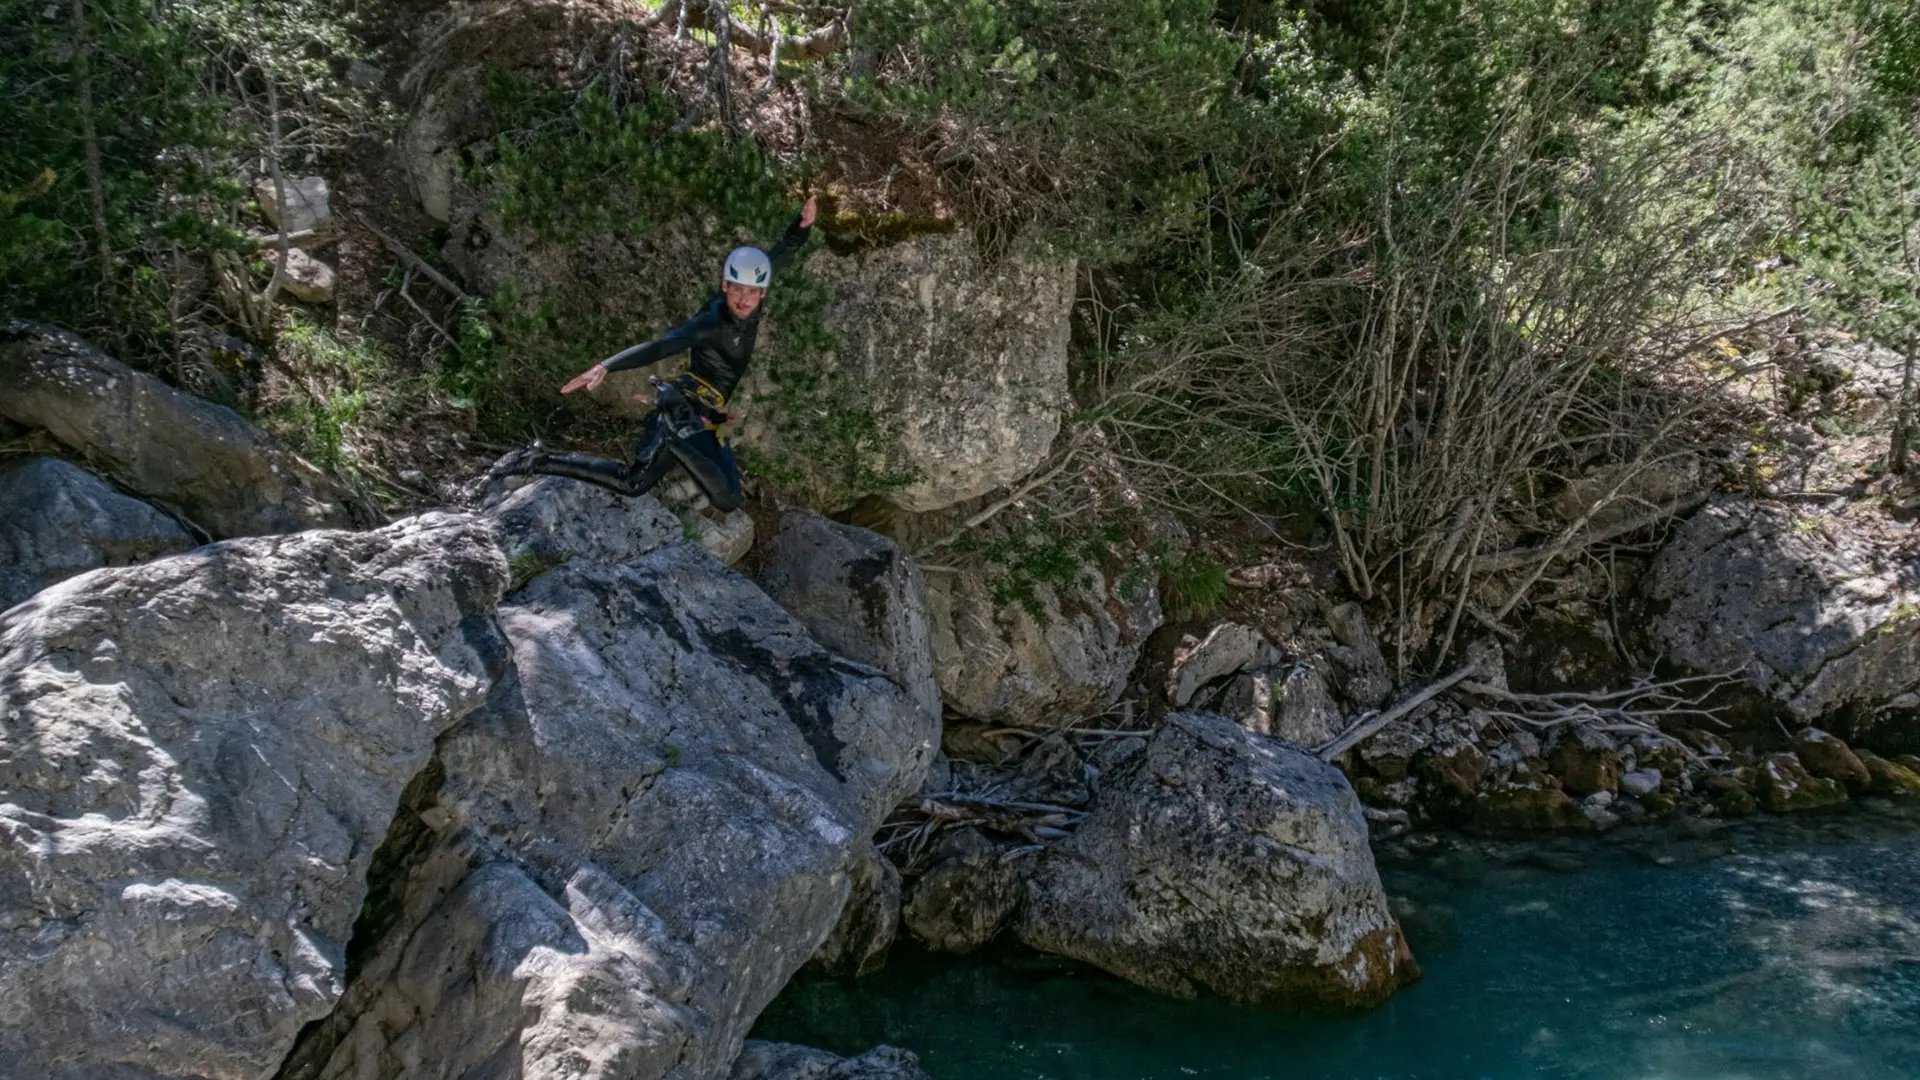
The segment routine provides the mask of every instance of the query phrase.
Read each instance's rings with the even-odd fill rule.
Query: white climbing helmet
[[[772,269],[770,259],[766,253],[755,247],[740,247],[732,251],[726,259],[723,280],[730,283],[758,288],[765,288],[769,285]]]

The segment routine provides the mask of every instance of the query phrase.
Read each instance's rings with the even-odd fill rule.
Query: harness
[[[658,392],[657,402],[676,438],[686,438],[702,430],[714,432],[724,446],[728,440],[727,426],[732,417],[725,410],[726,398],[712,385],[691,372],[683,372],[669,380],[651,379]]]

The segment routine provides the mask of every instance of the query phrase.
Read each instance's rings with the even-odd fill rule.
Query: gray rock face
[[[196,542],[171,517],[138,500],[124,496],[79,467],[53,458],[34,458],[0,470],[0,611],[11,607],[56,582],[98,567],[131,565],[193,548]]]
[[[932,866],[911,885],[901,917],[909,932],[929,950],[965,954],[988,944],[1007,924],[1022,900],[1021,869],[1002,858],[1002,849],[973,828],[960,829],[945,838]]]
[[[485,616],[503,591],[507,569],[485,528],[466,516],[428,515],[370,533],[323,532],[214,544],[192,553],[66,580],[0,617],[0,1004],[0,1075],[23,1077],[194,1077],[247,1080],[271,1074],[305,1023],[328,1015],[346,982],[345,950],[365,895],[369,864],[409,780],[429,762],[435,738],[482,701],[501,650]]]
[[[897,934],[901,907],[901,878],[897,868],[869,844],[864,846],[851,871],[851,891],[837,923],[810,963],[831,975],[868,975],[884,966],[886,955]]]
[[[1063,595],[1044,585],[1037,589],[1043,609],[1039,621],[1018,604],[996,604],[992,584],[984,575],[971,571],[931,578],[927,588],[936,677],[944,706],[961,716],[986,722],[1050,725],[1102,710],[1119,698],[1148,638],[1164,619],[1155,587],[1144,583],[1130,589],[1108,584],[1097,570],[1088,568],[1085,586]]]
[[[1185,997],[1207,992],[1248,1003],[1285,1008],[1371,1006],[1418,975],[1373,865],[1362,807],[1338,770],[1287,744],[1248,733],[1224,717],[1174,713],[1154,736],[1137,768],[1102,785],[1085,822],[1073,836],[1047,851],[1031,880],[1026,905],[1014,927],[1023,942],[1035,948],[1084,960],[1161,993]]]
[[[69,332],[19,319],[0,324],[0,416],[47,431],[63,444],[88,454],[126,487],[154,503],[176,511],[217,538],[272,534],[350,524],[345,492],[308,463],[278,447],[264,433],[228,409],[194,397],[129,368]]]
[[[895,803],[918,786],[934,745],[934,724],[882,671],[828,654],[762,592],[694,546],[676,545],[616,567],[576,559],[529,582],[498,612],[513,664],[484,707],[440,741],[441,785],[417,814],[426,835],[393,888],[394,927],[373,944],[355,992],[304,1046],[285,1076],[341,1079],[723,1077],[756,1015],[828,936],[843,908],[860,847]]]
[[[1380,706],[1392,691],[1393,686],[1386,662],[1363,611],[1357,603],[1345,603],[1327,611],[1328,625],[1339,645],[1329,652],[1341,676],[1341,688],[1348,700],[1365,709]]]
[[[1256,658],[1261,642],[1260,632],[1250,627],[1232,622],[1221,622],[1212,627],[1205,636],[1176,652],[1169,670],[1167,692],[1172,705],[1184,708],[1191,703],[1196,692],[1207,684],[1248,667]]]
[[[828,1052],[798,1045],[749,1040],[735,1064],[729,1080],[930,1080],[913,1052],[890,1046],[877,1047],[853,1058],[844,1059]]]
[[[842,525],[811,512],[788,511],[765,548],[759,582],[769,595],[801,621],[815,638],[836,654],[885,670],[936,721],[942,712],[928,624],[926,584],[914,559],[889,539],[869,530]]]
[[[843,343],[824,362],[834,376],[870,388],[867,400],[877,415],[897,421],[894,438],[883,452],[887,469],[915,469],[922,479],[886,497],[909,512],[933,511],[985,494],[1024,477],[1049,454],[1067,399],[1068,315],[1076,287],[1073,259],[1013,257],[990,268],[982,263],[974,237],[962,230],[916,238],[844,258],[823,250],[810,257],[808,270],[828,285],[827,321]]]
[[[279,267],[280,257],[277,250],[264,253],[266,260],[277,267],[276,278],[287,295],[306,303],[330,303],[333,299],[336,277],[334,269],[328,264],[298,248],[290,248],[287,253],[284,267]]]
[[[1314,658],[1297,662],[1289,666],[1276,692],[1272,716],[1271,735],[1307,749],[1313,749],[1330,742],[1344,730],[1347,721],[1333,698],[1323,670],[1322,662]]]
[[[488,506],[486,515],[519,585],[576,557],[613,566],[683,541],[684,528],[678,518],[651,496],[628,498],[587,483],[553,477],[543,477],[509,492]]]
[[[1654,561],[1649,577],[1651,596],[1667,605],[1652,627],[1654,640],[1667,657],[1703,673],[1745,669],[1754,688],[1780,701],[1792,716],[1809,723],[1848,707],[1867,715],[1884,708],[1911,709],[1920,703],[1920,623],[1910,616],[1920,605],[1920,561],[1876,534],[1869,521],[1803,517],[1790,508],[1728,498],[1711,504],[1686,521]]]

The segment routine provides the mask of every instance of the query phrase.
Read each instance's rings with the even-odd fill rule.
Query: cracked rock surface
[[[697,547],[680,543],[616,566],[577,558],[536,578],[498,610],[512,665],[481,709],[441,740],[435,791],[417,791],[412,812],[419,824],[393,885],[391,928],[369,950],[364,973],[337,1013],[303,1045],[282,1076],[338,1078],[544,1078],[723,1077],[755,1017],[835,927],[863,844],[895,802],[918,786],[933,747],[932,720],[882,671],[830,655],[760,590]]]
[[[505,585],[505,563],[484,528],[462,515],[426,515],[371,533],[324,532],[226,542],[149,563],[69,578],[0,617],[0,1076],[55,1078],[201,1077],[246,1080],[270,1074],[306,1022],[328,1015],[347,980],[346,947],[364,899],[370,863],[408,780],[429,763],[435,737],[483,701],[490,681],[488,613]]]
[[[1733,498],[1716,501],[1685,522],[1652,564],[1650,595],[1666,607],[1652,625],[1655,644],[1670,659],[1701,672],[1743,671],[1753,688],[1780,702],[1794,719],[1809,724],[1847,709],[1862,719],[1849,734],[1858,738],[1879,713],[1914,709],[1920,699],[1920,553],[1866,508],[1851,514],[1814,514],[1802,508]]]

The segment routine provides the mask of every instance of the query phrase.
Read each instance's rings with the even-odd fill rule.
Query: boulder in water
[[[1007,925],[1023,899],[1023,879],[1019,868],[1004,857],[1004,849],[988,840],[975,829],[965,828],[949,834],[935,853],[931,867],[908,888],[902,920],[912,935],[927,948],[936,952],[967,953],[985,946]]]
[[[1246,732],[1225,717],[1173,713],[1150,741],[1143,759],[1102,785],[1085,820],[1072,836],[1047,850],[1032,877],[1016,933],[1031,947],[1083,960],[1161,993],[1184,997],[1208,992],[1246,1003],[1287,1008],[1367,1007],[1418,977],[1410,952],[1392,915],[1372,859],[1362,807],[1338,770],[1289,744]]]
[[[843,1058],[825,1051],[797,1045],[749,1040],[735,1064],[728,1080],[929,1080],[913,1052],[890,1046],[877,1047],[853,1058]]]

